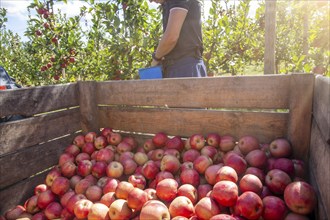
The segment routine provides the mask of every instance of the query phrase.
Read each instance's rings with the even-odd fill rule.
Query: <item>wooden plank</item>
[[[224,111],[195,109],[175,109],[149,108],[142,108],[124,107],[99,107],[99,123],[101,127],[111,127],[120,130],[155,134],[156,132],[163,131],[170,135],[180,135],[183,137],[188,137],[195,133],[200,133],[205,135],[210,132],[218,132],[220,135],[229,134],[235,135],[237,138],[244,135],[255,135],[262,142],[269,142],[278,137],[285,136],[287,132],[287,126],[288,114],[284,113],[249,112]]]
[[[94,81],[80,81],[78,82],[79,94],[79,100],[81,119],[81,125],[83,132],[94,131],[99,131],[99,129],[97,117],[97,109],[96,94],[97,90],[95,89],[96,87],[96,82]]]
[[[75,132],[80,130],[80,119],[79,108],[72,109],[43,115],[37,117],[33,117],[21,120],[0,124],[0,155],[8,153],[14,150],[17,150],[26,147],[32,146],[42,142],[45,142],[52,139]]]
[[[290,97],[290,108],[288,130],[288,137],[292,144],[294,148],[299,148],[299,151],[294,151],[294,157],[303,159],[304,161],[308,161],[308,154],[310,141],[312,113],[313,87],[314,89],[314,75],[310,74],[292,74],[290,81],[290,90],[291,88]]]
[[[289,104],[289,90],[290,76],[286,75],[271,75],[267,76],[244,76],[224,77],[198,78],[194,79],[190,78],[151,80],[141,80],[98,82],[97,103],[111,105],[153,106],[183,107],[200,108],[231,108],[284,109],[288,108]]]
[[[69,144],[71,144],[74,137],[74,135],[70,135],[59,139],[42,144],[20,150],[16,152],[0,157],[0,165],[1,163],[0,171],[1,175],[0,184],[0,189],[2,189],[24,179],[55,165],[58,164],[58,160],[60,155]]]
[[[317,124],[313,120],[313,124],[311,138],[310,155],[309,166],[315,180],[315,185],[318,189],[319,193],[319,199],[324,206],[325,207],[329,207],[325,209],[326,213],[326,216],[330,217],[330,209],[329,211],[330,203],[330,192],[329,188],[330,184],[330,159],[329,161],[330,155],[330,149],[328,144],[324,140]],[[325,218],[320,218],[323,219]]]
[[[320,129],[322,136],[322,137],[327,143],[330,148],[330,141],[330,79],[329,77],[319,76],[316,76],[313,101],[313,116],[316,121],[317,124]]]
[[[72,84],[58,85],[35,87],[25,88],[13,90],[0,91],[0,101],[1,105],[0,110],[0,117],[9,115],[22,114],[20,115],[31,116],[35,114],[46,112],[78,105],[78,98],[77,87],[76,82]]]
[[[0,216],[4,214],[5,212],[11,208],[15,207],[17,205],[24,205],[24,203],[28,198],[32,196],[34,191],[34,187],[38,185],[39,184],[44,183],[45,175],[46,177],[47,172],[44,172],[32,177],[22,181],[16,184],[5,189],[0,191]]]

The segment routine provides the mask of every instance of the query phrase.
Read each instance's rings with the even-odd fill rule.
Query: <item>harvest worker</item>
[[[186,77],[203,77],[207,76],[206,72],[206,68],[202,58],[203,47],[201,21],[201,4],[200,0],[149,0],[152,2],[160,3],[162,7],[163,25],[163,35],[158,45],[156,50],[153,54],[152,66],[162,65],[165,78]]]

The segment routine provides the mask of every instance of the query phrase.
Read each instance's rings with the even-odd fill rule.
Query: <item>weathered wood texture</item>
[[[114,105],[151,106],[197,108],[220,108],[275,109],[284,109],[289,107],[290,75],[272,75],[270,76],[244,76],[209,78],[187,79],[174,79],[152,80],[152,82],[146,80],[136,81],[102,82],[98,84],[98,92],[97,103],[101,104]]]
[[[330,149],[330,77],[316,76],[315,81],[315,87],[313,101],[313,115],[315,122],[318,126],[320,129],[321,135],[323,140],[328,144]]]
[[[82,129],[84,132],[93,131],[97,131],[99,128],[97,117],[98,116],[97,111],[97,99],[94,97],[97,97],[96,93],[97,91],[97,83],[94,81],[80,81],[79,83],[78,81],[79,95],[79,102],[81,118],[81,125]]]
[[[23,205],[26,200],[31,196],[34,194],[33,190],[35,186],[44,182],[45,177],[48,172],[49,171],[45,171],[45,172],[39,174],[25,180],[21,181],[18,183],[5,189],[0,191],[0,214],[4,213],[11,208],[12,208],[19,204]]]
[[[69,135],[58,139],[41,144],[19,150],[7,155],[0,157],[0,171],[1,175],[0,184],[0,190],[33,175],[57,164],[58,164],[59,157],[63,150],[73,141],[73,136]]]
[[[328,144],[324,140],[321,133],[319,128],[313,120],[312,134],[311,138],[309,166],[311,175],[311,179],[313,179],[313,185],[318,191],[319,208],[325,207],[325,210],[319,210],[321,216],[323,211],[326,213],[326,216],[330,217],[330,209],[329,211],[330,203],[330,192],[329,188],[330,184],[330,148]],[[325,218],[318,218],[321,219],[327,219]]]
[[[287,127],[288,114],[282,113],[250,112],[228,111],[224,111],[196,109],[179,109],[143,108],[118,106],[120,107],[100,107],[99,114],[100,124],[102,128],[108,126],[121,130],[155,134],[160,131],[163,131],[170,135],[180,135],[183,137],[188,137],[195,133],[200,133],[205,135],[210,132],[217,132],[222,135],[225,134],[233,134],[238,137],[249,134],[257,136],[262,142],[267,143],[277,137],[281,137],[286,135]]]
[[[74,109],[66,110],[42,115],[35,117],[28,118],[18,121],[16,121],[0,124],[0,155],[15,151],[20,149],[38,144],[44,142],[48,141],[54,138],[73,133],[81,129],[79,124],[80,120],[79,107]]]
[[[292,74],[290,81],[290,108],[290,116],[288,126],[288,137],[291,142],[295,148],[294,155],[295,158],[303,159],[304,161],[308,161],[308,155],[310,140],[311,133],[312,111],[313,96],[314,80],[314,75],[310,74],[303,76],[299,74]]]
[[[17,89],[18,90],[12,90],[0,91],[0,117],[5,116],[18,114],[27,116],[31,116],[40,113],[47,112],[60,109],[79,105],[78,101],[78,97],[77,84],[75,83],[73,84],[59,85]]]

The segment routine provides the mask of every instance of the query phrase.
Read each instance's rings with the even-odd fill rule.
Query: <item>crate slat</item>
[[[195,133],[200,133],[204,135],[210,132],[218,132],[220,135],[229,134],[235,135],[237,138],[248,134],[257,136],[263,142],[268,142],[277,137],[286,135],[288,114],[284,113],[249,112],[222,111],[195,109],[175,109],[149,108],[140,108],[125,106],[120,107],[99,107],[99,124],[103,127],[112,127],[116,129],[127,131],[133,131],[147,133],[156,133],[160,131],[164,131],[169,135],[180,135],[183,137],[188,137]]]
[[[26,88],[18,89],[14,90],[0,91],[0,101],[1,105],[0,112],[0,117],[4,116],[20,114],[19,115],[31,116],[37,114],[69,107],[79,105],[78,98],[77,83],[72,84],[46,86]]]
[[[244,76],[209,78],[194,78],[166,79],[149,81],[145,80],[138,81],[102,82],[98,83],[97,99],[99,104],[117,105],[156,106],[182,107],[201,108],[249,108],[284,109],[289,107],[289,76],[285,75],[271,75],[266,77],[262,76]]]
[[[74,132],[80,130],[80,125],[79,123],[80,119],[79,108],[77,108],[68,110],[45,115],[23,119],[23,120],[0,124],[0,146],[2,146],[0,149],[0,155],[1,155],[26,147],[32,146],[42,142],[45,142],[54,138],[69,134]]]

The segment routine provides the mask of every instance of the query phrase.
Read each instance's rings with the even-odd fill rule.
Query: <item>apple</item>
[[[147,188],[143,190],[147,193],[148,199],[149,200],[158,200],[157,194],[156,193],[156,189],[154,188]]]
[[[125,175],[129,175],[134,174],[135,170],[136,170],[138,165],[137,164],[133,159],[125,159],[127,160],[123,160],[122,163],[124,170],[125,171],[123,171]]]
[[[91,142],[87,142],[82,146],[81,151],[90,155],[94,154],[92,153],[97,149],[93,146],[95,145]]]
[[[246,171],[247,167],[247,163],[244,158],[234,153],[231,153],[230,155],[225,158],[224,159],[224,164],[233,168],[236,172],[238,176],[239,176],[243,175]]]
[[[41,209],[39,208],[37,203],[38,199],[38,195],[34,195],[29,198],[28,198],[24,204],[25,211],[31,214],[34,214],[40,211]]]
[[[103,194],[99,202],[107,206],[108,207],[116,200],[115,193],[116,192],[110,192]]]
[[[114,178],[118,178],[122,176],[124,172],[124,168],[122,164],[120,162],[116,161],[111,161],[108,165],[106,169],[106,173],[108,177]]]
[[[170,214],[167,206],[162,202],[158,200],[148,200],[143,206],[140,212],[140,216],[139,216],[141,220],[144,219],[153,219],[170,220]]]
[[[121,134],[116,132],[112,132],[110,135],[110,136],[107,137],[107,141],[109,144],[117,146],[122,140],[122,136]]]
[[[201,155],[197,157],[193,163],[194,169],[200,174],[204,174],[206,169],[213,164],[213,163],[212,159],[208,156],[204,155]]]
[[[46,191],[48,187],[46,186],[48,185],[41,183],[43,184],[37,184],[39,185],[35,186],[34,191],[34,195],[38,195],[42,192]]]
[[[136,152],[133,157],[134,161],[140,166],[141,166],[147,162],[148,161],[148,157],[146,153],[142,152]]]
[[[115,155],[115,153],[111,150],[108,148],[102,148],[104,149],[100,149],[97,153],[95,157],[95,160],[98,161],[102,161],[107,163],[111,163],[109,162],[114,161]]]
[[[186,170],[182,170],[180,174],[180,180],[181,184],[190,184],[194,186],[194,187],[198,187],[198,186],[200,183],[200,176],[198,172],[194,169],[184,169]]]
[[[73,190],[70,190],[68,191],[63,195],[60,197],[60,204],[63,206],[61,207],[66,207],[67,204],[69,200],[72,196],[76,194]]]
[[[217,182],[216,179],[217,173],[222,166],[223,168],[223,164],[212,164],[214,165],[210,165],[205,171],[204,175],[207,182],[208,183],[212,185],[213,185]]]
[[[90,160],[91,158],[91,156],[89,154],[82,152],[78,154],[75,158],[75,163],[78,164],[82,161],[85,160]]]
[[[71,177],[70,180],[70,185],[71,189],[75,189],[76,184],[82,179],[82,177],[78,175],[75,175]]]
[[[130,175],[128,178],[128,182],[130,182],[133,186],[141,189],[145,189],[145,188],[147,184],[147,182],[145,178],[142,174],[135,174],[137,173]]]
[[[72,154],[68,153],[62,153],[59,158],[58,165],[61,166],[66,162],[69,161],[74,162],[74,158],[75,158]]]
[[[135,188],[130,182],[126,181],[120,181],[118,184],[117,188],[116,186],[115,194],[118,199],[127,199],[129,192]]]
[[[130,219],[130,216],[131,218],[133,212],[131,208],[128,205],[128,201],[127,201],[124,199],[117,199],[110,205],[109,210],[109,215],[110,219],[123,220]]]
[[[180,136],[175,136],[167,140],[166,145],[165,143],[165,148],[168,149],[175,149],[181,152],[184,148],[184,143]]]
[[[24,207],[20,205],[18,205],[6,211],[4,215],[5,219],[10,220],[15,220],[22,214],[26,211]]]
[[[70,182],[68,178],[60,176],[55,179],[51,187],[51,191],[55,194],[60,196],[66,193],[70,188]]]
[[[133,159],[134,157],[134,153],[132,152],[127,151],[119,154],[119,159],[118,161],[122,163],[123,161],[129,159]]]
[[[167,171],[162,171],[158,172],[155,178],[156,184],[157,184],[162,180],[167,178],[171,178],[174,179],[174,176],[171,172]]]
[[[247,155],[250,151],[255,150],[260,148],[259,141],[256,137],[250,135],[246,135],[246,136],[241,137],[238,142],[238,147],[240,151],[243,155]]]
[[[213,199],[209,197],[205,197],[201,199],[200,199],[195,206],[195,213],[199,220],[208,220],[213,216],[220,214],[221,211],[216,201]]]
[[[154,179],[159,171],[160,170],[155,161],[151,160],[148,160],[142,167],[142,172],[143,176],[147,179]]]
[[[75,158],[80,152],[80,148],[77,146],[73,144],[70,144],[70,145],[66,147],[64,152],[67,153],[72,154]]]
[[[79,148],[83,148],[82,147],[85,143],[85,139],[84,135],[78,135],[74,138],[73,143],[73,144],[79,147]]]
[[[285,138],[277,138],[270,143],[269,148],[269,149],[271,156],[277,158],[290,157],[292,153],[292,146],[290,142]]]
[[[141,210],[142,206],[149,200],[148,197],[148,193],[146,192],[142,189],[135,187],[130,191],[129,191],[127,199],[127,203],[130,208],[136,211],[137,211]]]
[[[235,207],[235,213],[236,213],[241,216],[248,219],[258,219],[262,216],[263,208],[263,202],[261,198],[255,193],[250,191],[249,191],[242,193],[238,198]]]
[[[82,200],[78,200],[74,205],[74,211],[75,217],[79,219],[83,219],[87,218],[88,215],[91,208],[93,204],[93,202],[87,199],[80,199]]]
[[[199,151],[195,149],[191,149],[184,151],[182,154],[182,161],[185,162],[189,161],[192,162],[199,156],[201,155],[200,151]]]
[[[39,213],[34,214],[32,218],[32,220],[47,220],[47,218],[43,212],[37,212]],[[62,211],[61,216],[63,212],[64,211]]]
[[[298,182],[293,182],[287,185],[284,192],[284,200],[289,209],[294,212],[298,214],[305,215],[312,213],[312,212],[315,208],[317,203],[317,198],[316,193],[314,189],[309,183],[302,181],[296,181]]]
[[[105,148],[107,146],[108,142],[107,143],[107,138],[103,136],[99,136],[95,138],[94,143],[94,147],[99,150]]]
[[[179,150],[175,149],[166,149],[165,147],[164,154],[165,155],[172,155],[176,157],[180,160],[181,159],[181,155]]]
[[[49,204],[44,211],[45,215],[48,219],[56,219],[61,217],[61,215],[63,208],[60,203],[56,202],[53,202]]]
[[[292,161],[294,165],[294,171],[295,177],[299,177],[303,179],[307,178],[306,177],[306,170],[304,161],[297,159],[292,159]]]
[[[213,188],[213,186],[209,184],[205,183],[206,184],[202,184],[198,185],[197,190],[198,196],[197,196],[199,200],[203,198],[208,196],[209,197],[211,192]]]
[[[205,139],[203,135],[199,134],[193,134],[189,139],[191,148],[199,151],[205,146]]]
[[[102,128],[101,131],[101,135],[105,137],[108,137],[110,134],[111,136],[111,134],[113,131],[113,129],[108,127],[104,127],[106,128]]]
[[[266,185],[264,185],[261,193],[260,196],[262,199],[267,196],[272,196],[273,194],[270,190]]]
[[[109,192],[115,192],[116,189],[120,181],[119,180],[114,178],[110,178],[103,187],[103,194],[105,194]]]
[[[191,202],[192,204],[196,204],[198,200],[198,193],[197,188],[190,184],[183,184],[181,185],[180,185],[177,192],[177,196],[184,196],[188,198]]]
[[[90,160],[84,160],[80,162],[77,167],[77,174],[83,177],[85,177],[89,175],[90,174],[91,174],[93,164],[92,163]]]
[[[51,169],[48,174],[47,173],[45,180],[45,185],[46,183],[47,187],[51,187],[51,184],[52,186],[54,180],[58,177],[62,175],[61,174],[60,169],[59,170],[56,166],[56,168]]]
[[[35,32],[36,36],[41,36],[42,35],[42,31],[40,30],[36,30]]]
[[[265,177],[266,175],[263,170],[260,169],[255,167],[248,167],[245,173],[246,174],[252,174],[256,176],[260,179],[263,184],[265,183]]]
[[[267,160],[268,159],[266,153],[263,151],[259,149],[257,149],[249,152],[245,157],[245,159],[249,166],[254,167],[256,167],[262,169],[266,166]]]
[[[177,181],[171,178],[167,178],[160,181],[156,186],[156,193],[157,197],[163,201],[168,202],[172,201],[176,196],[177,195],[178,187],[179,185]]]
[[[160,148],[164,147],[169,138],[168,137],[166,133],[162,132],[157,132],[159,133],[156,133],[154,137],[153,136],[152,141],[154,145],[156,148]]]
[[[169,155],[164,155],[162,159],[161,158],[160,170],[163,171],[168,171],[173,174],[177,173],[179,170],[181,165],[179,159],[175,156],[168,154]]]
[[[263,219],[276,220],[284,219],[288,212],[288,208],[286,206],[284,201],[280,198],[276,196],[267,196],[262,199],[263,203],[264,211],[263,209],[262,217]]]
[[[226,180],[223,180],[218,182],[214,185],[210,196],[221,205],[227,207],[229,207],[234,206],[238,198],[238,187],[234,182]]]
[[[201,155],[205,155],[211,158],[212,161],[215,161],[217,159],[218,155],[218,151],[215,147],[208,145],[206,146],[205,146],[201,149],[200,153],[201,151]]]
[[[231,181],[235,183],[237,183],[238,179],[238,177],[237,173],[234,168],[233,168],[229,166],[222,166],[215,174],[214,179],[215,177],[215,183],[220,181],[225,180]]]
[[[106,173],[107,163],[103,161],[96,161],[92,166],[91,170],[91,174],[95,177],[99,179],[103,177],[105,177]]]
[[[254,192],[259,195],[261,194],[263,189],[263,185],[260,179],[256,176],[252,174],[246,174],[240,179],[239,184],[239,188],[241,193],[248,191],[250,191]]]
[[[69,178],[70,178],[77,174],[76,173],[77,167],[75,163],[71,161],[67,161],[67,162],[63,164],[60,168],[61,172],[63,176]]]
[[[90,180],[83,178],[85,179],[82,179],[78,182],[77,183],[75,186],[75,190],[74,188],[76,194],[85,194],[86,191],[89,186],[93,185],[93,184]]]
[[[219,149],[223,152],[228,152],[232,150],[233,150],[236,145],[236,141],[234,137],[230,135],[225,135],[221,136],[221,137],[219,145]]]
[[[70,213],[74,214],[74,207],[76,202],[83,199],[87,199],[85,195],[81,194],[76,194],[72,196],[71,197],[68,201],[66,205],[66,208],[69,212]]]
[[[51,203],[55,201],[56,199],[56,195],[49,189],[39,194],[38,197],[37,203],[39,208],[44,209]]]
[[[88,214],[88,219],[99,220],[110,220],[109,213],[109,207],[101,203],[96,203],[94,204],[93,204]]]
[[[309,217],[305,215],[301,215],[293,212],[289,212],[285,218],[284,220],[310,220],[310,219]]]
[[[180,172],[181,172],[187,169],[194,169],[193,164],[193,162],[187,161],[185,162],[183,162],[180,167]]]
[[[287,173],[290,177],[293,177],[295,173],[294,163],[293,163],[292,159],[286,158],[277,158],[274,163],[273,166],[274,169],[278,169],[283,171]]]
[[[92,132],[87,132],[84,137],[85,144],[86,143],[94,143],[94,139],[95,140],[97,136],[96,132],[90,131]]]
[[[138,143],[134,138],[130,136],[125,136],[127,137],[124,137],[123,136],[122,141],[127,143],[130,144],[132,149],[136,149],[138,147]]]
[[[219,214],[217,215],[216,215],[210,218],[210,220],[239,220],[236,218],[231,215],[227,214]]]
[[[156,149],[156,147],[153,142],[152,139],[148,139],[144,142],[143,146],[143,150],[144,148],[145,152],[149,152],[155,149]]]
[[[117,149],[117,153],[121,154],[125,152],[128,152],[132,151],[133,148],[132,148],[131,144],[128,143],[124,141],[121,141],[117,146],[116,151]]]
[[[92,201],[93,202],[99,201],[101,198],[103,194],[102,188],[100,186],[94,185],[92,185],[88,187],[85,193],[86,196],[88,200]]]
[[[207,133],[206,139],[206,143],[210,146],[217,148],[218,148],[220,143],[221,139],[220,135],[217,133],[209,133],[208,135]]]
[[[170,204],[169,207],[169,211],[172,218],[177,216],[181,216],[189,218],[194,215],[195,211],[195,208],[193,204],[190,199],[184,196],[179,196],[175,198],[174,199]]]
[[[266,186],[270,189],[270,191],[276,195],[281,195],[285,192],[284,191],[288,184],[289,184],[292,182],[290,176],[282,170],[274,169],[268,172],[265,178],[265,182]]]

